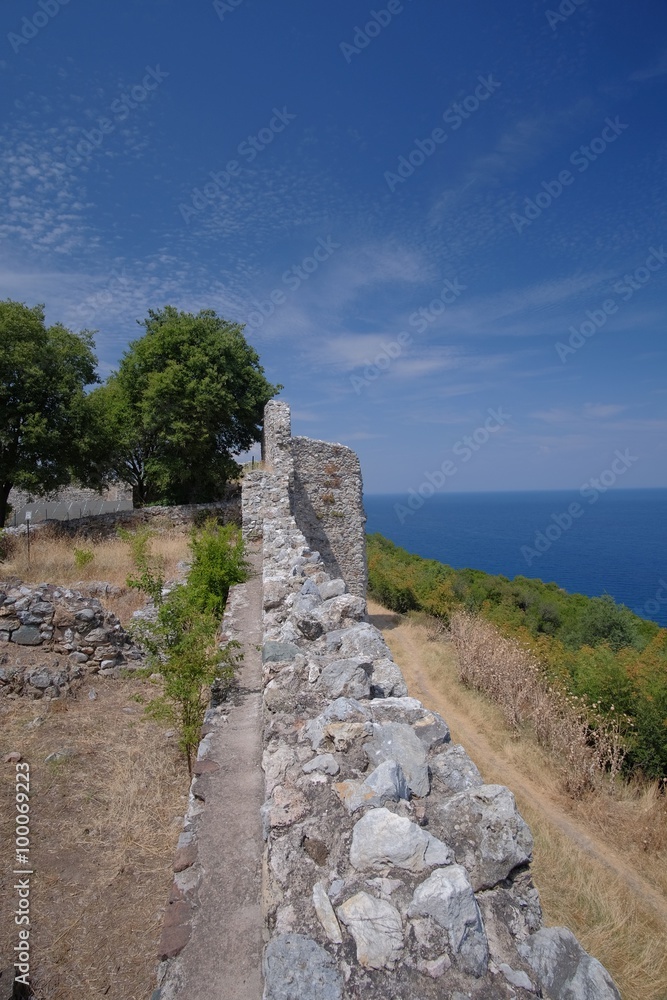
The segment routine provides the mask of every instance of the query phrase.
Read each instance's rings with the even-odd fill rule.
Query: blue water
[[[667,489],[616,490],[600,494],[593,504],[577,491],[518,492],[437,494],[425,500],[419,509],[406,514],[406,495],[366,495],[367,533],[378,532],[412,553],[442,561],[456,568],[472,568],[513,578],[517,574],[554,582],[568,591],[595,597],[607,593],[640,615],[667,627]],[[567,509],[573,503],[578,505],[579,517],[571,517]]]

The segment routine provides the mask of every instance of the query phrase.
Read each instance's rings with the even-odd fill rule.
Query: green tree
[[[0,527],[5,523],[9,492],[15,486],[42,495],[69,483],[75,478],[87,485],[101,486],[101,466],[96,456],[95,426],[83,388],[98,381],[92,333],[85,331],[77,335],[59,324],[46,328],[43,305],[31,307],[8,299],[0,302]]]
[[[151,311],[143,324],[146,334],[129,345],[117,372],[91,394],[98,416],[106,425],[114,475],[132,485],[138,505],[161,499],[174,503],[205,502],[217,499],[226,482],[239,471],[233,455],[249,447],[260,437],[264,406],[282,387],[267,382],[256,351],[246,342],[241,325],[223,320],[212,310],[204,310],[195,315],[168,306],[159,311]]]

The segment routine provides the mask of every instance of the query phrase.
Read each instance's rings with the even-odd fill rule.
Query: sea
[[[460,568],[471,568],[512,578],[519,575],[554,582],[567,591],[592,596],[607,594],[642,617],[667,627],[667,489],[609,490],[593,498],[574,491],[438,493],[426,498],[416,495],[365,495],[368,534],[379,532],[407,551]]]

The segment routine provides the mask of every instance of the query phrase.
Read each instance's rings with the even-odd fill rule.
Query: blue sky
[[[0,296],[46,304],[48,321],[95,329],[102,374],[111,371],[150,307],[213,308],[226,318],[244,322],[271,380],[284,383],[296,433],[347,443],[360,453],[367,492],[405,492],[453,461],[458,469],[442,489],[461,490],[576,488],[612,467],[617,451],[631,456],[619,487],[667,486],[665,299],[667,286],[667,10],[662,0],[553,2],[471,0],[466,4],[392,0],[386,3],[232,0],[228,2],[7,0],[0,13],[1,133]]]

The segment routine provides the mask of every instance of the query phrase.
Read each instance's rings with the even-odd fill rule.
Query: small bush
[[[222,616],[230,586],[246,579],[247,569],[241,532],[233,524],[222,526],[210,517],[201,529],[193,528],[190,543],[193,559],[187,585],[196,606],[203,612],[209,612]]]
[[[85,549],[74,548],[74,557],[77,568],[82,569],[94,560],[94,553],[91,549],[83,548]]]
[[[143,528],[134,532],[118,527],[117,532],[118,536],[130,546],[133,561],[138,571],[138,575],[129,575],[126,581],[127,586],[145,593],[153,602],[156,606],[162,603],[162,593],[164,586],[164,574],[163,567],[159,560],[151,559],[149,552],[149,543],[155,532],[148,528]]]
[[[200,531],[193,527],[190,543],[193,559],[187,582],[174,588],[159,606],[156,622],[145,622],[137,627],[138,637],[153,656],[155,668],[163,675],[164,693],[148,705],[147,711],[152,717],[172,720],[179,729],[179,745],[186,755],[190,772],[198,744],[205,711],[211,697],[211,688],[214,684],[218,692],[224,692],[230,685],[240,658],[238,643],[230,642],[221,650],[216,641],[219,624],[230,586],[245,579],[247,573],[241,534],[233,525],[221,526],[211,518]]]

